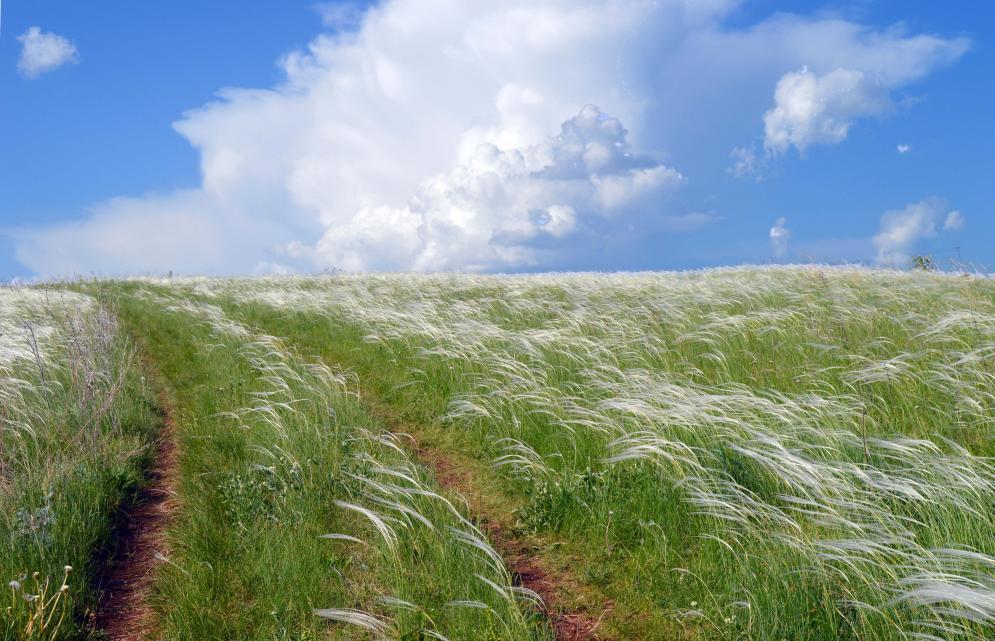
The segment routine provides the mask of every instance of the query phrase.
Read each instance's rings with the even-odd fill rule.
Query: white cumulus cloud
[[[802,153],[808,145],[838,143],[846,138],[856,118],[882,113],[888,106],[887,94],[880,82],[861,71],[849,69],[837,69],[821,76],[805,69],[786,74],[778,81],[775,91],[775,106],[764,115],[765,148],[775,153],[783,153],[793,146]]]
[[[740,3],[735,0],[595,1],[591,0],[388,0],[363,11],[324,9],[330,31],[282,59],[285,80],[270,89],[222,89],[215,101],[187,112],[173,127],[199,152],[202,181],[199,187],[96,203],[79,222],[22,230],[15,241],[18,260],[39,274],[165,270],[220,273],[334,267],[353,269],[493,269],[597,267],[613,257],[620,266],[631,256],[663,253],[665,236],[703,228],[718,217],[670,196],[684,183],[685,158],[708,153],[722,162],[733,141],[753,128],[777,79],[808,64],[819,79],[838,68],[861,72],[866,82],[892,88],[929,72],[946,51],[963,50],[967,41],[871,29],[845,20],[778,15],[748,27],[724,24]],[[717,123],[728,128],[728,136],[713,133]]]
[[[944,231],[959,229],[964,223],[964,217],[957,211],[950,211],[944,215],[945,205],[941,199],[929,198],[909,205],[902,209],[885,212],[882,216],[878,233],[872,238],[877,254],[875,259],[878,264],[890,266],[903,266],[910,261],[912,252],[920,240],[936,236],[938,226],[942,220]]]
[[[911,149],[910,145],[906,144],[898,144],[896,149],[899,154],[905,154],[910,153]]]
[[[57,34],[48,32],[42,32],[39,27],[33,26],[17,38],[21,45],[21,51],[17,66],[19,73],[26,78],[35,78],[47,72],[69,63],[76,63],[79,59],[78,51],[74,44],[66,38]]]
[[[562,124],[560,134],[542,143],[524,148],[503,150],[490,143],[481,143],[468,162],[424,182],[404,207],[362,207],[349,221],[329,228],[311,255],[319,265],[350,270],[391,269],[444,270],[460,268],[478,270],[544,265],[566,248],[572,249],[603,236],[619,217],[630,221],[661,216],[657,208],[666,195],[686,182],[678,171],[631,153],[621,121],[604,115],[595,106],[586,106],[574,117]]]
[[[791,234],[790,230],[787,227],[787,221],[785,217],[781,217],[776,220],[774,225],[769,231],[769,235],[772,257],[780,259],[787,255]]]
[[[808,66],[786,73],[778,80],[774,92],[774,106],[764,114],[764,145],[770,154],[785,153],[792,145],[802,154],[809,145],[838,143],[846,139],[852,126],[861,118],[882,115],[892,108],[891,92],[925,76],[936,67],[957,60],[967,49],[970,43],[963,38],[947,40],[931,36],[914,36],[889,42],[875,38],[863,43],[866,56],[860,57],[858,48],[840,53],[831,67],[820,65],[810,70]]]

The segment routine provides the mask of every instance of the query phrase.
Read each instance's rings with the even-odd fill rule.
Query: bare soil
[[[100,580],[103,593],[99,610],[96,617],[96,627],[104,631],[107,641],[137,641],[147,638],[155,626],[155,614],[150,604],[149,599],[157,567],[169,555],[165,531],[175,507],[178,460],[173,421],[168,404],[164,402],[164,425],[159,437],[151,466],[147,471],[147,481],[138,493],[135,502],[121,512],[115,534],[117,546],[111,560],[108,573]]]

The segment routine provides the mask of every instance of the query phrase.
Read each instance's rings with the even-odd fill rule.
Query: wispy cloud
[[[878,264],[890,266],[903,266],[910,261],[912,252],[920,240],[936,236],[938,224],[943,220],[943,231],[961,229],[966,221],[960,211],[948,211],[944,201],[936,198],[929,198],[909,205],[902,209],[885,212],[882,216],[878,233],[873,238],[873,243],[877,253],[875,260]]]
[[[78,63],[79,55],[76,47],[71,41],[64,37],[50,32],[42,32],[39,27],[33,26],[17,38],[21,45],[21,51],[17,67],[19,72],[23,77],[32,79],[66,64]]]
[[[767,158],[763,155],[757,153],[756,147],[741,147],[737,146],[730,152],[729,157],[733,160],[733,164],[727,171],[737,178],[746,178],[751,177],[758,182],[762,182],[765,178],[768,163]]]
[[[960,211],[955,210],[948,212],[945,218],[943,228],[946,231],[959,231],[963,229],[967,221]]]
[[[784,258],[788,252],[791,233],[787,226],[787,221],[785,217],[781,217],[776,220],[774,225],[769,231],[769,236],[772,256],[777,259]]]
[[[367,8],[360,3],[347,0],[340,0],[333,2],[320,2],[314,5],[315,9],[321,18],[323,25],[336,31],[353,30],[360,25]]]

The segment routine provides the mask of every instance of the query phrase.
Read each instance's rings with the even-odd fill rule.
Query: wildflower
[[[65,573],[68,574],[72,572],[73,568],[71,565],[65,565],[64,568]]]
[[[13,590],[19,590],[21,586],[20,582],[16,580],[11,580],[8,584],[9,587]]]
[[[690,607],[695,608],[693,607],[697,607],[698,603],[697,601],[693,601],[690,603]]]
[[[63,584],[60,589],[61,590],[59,591],[64,593],[68,591],[70,586]]]

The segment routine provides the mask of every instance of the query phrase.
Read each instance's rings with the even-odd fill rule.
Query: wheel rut
[[[115,534],[116,546],[110,561],[108,572],[101,578],[102,598],[95,622],[97,628],[103,631],[108,641],[137,641],[148,638],[155,629],[155,613],[149,601],[157,568],[168,555],[167,527],[175,510],[175,500],[178,481],[178,456],[174,423],[170,404],[162,394],[160,404],[164,419],[151,464],[147,470],[146,482],[139,491],[134,502],[121,511]]]
[[[492,545],[505,561],[515,584],[533,591],[541,597],[543,614],[550,620],[556,641],[608,641],[597,633],[603,620],[613,609],[612,602],[604,598],[592,608],[577,608],[566,602],[565,593],[578,584],[577,579],[553,568],[535,551],[535,546],[515,533],[508,521],[488,512],[478,503],[479,492],[474,488],[472,473],[451,458],[418,442],[416,437],[415,453],[420,461],[434,470],[436,479],[440,486],[456,493],[465,499],[480,528],[488,537]]]

